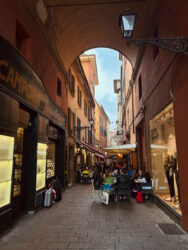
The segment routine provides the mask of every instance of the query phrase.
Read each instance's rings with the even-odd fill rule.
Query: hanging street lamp
[[[171,38],[161,38],[141,39],[131,39],[134,29],[136,18],[136,14],[129,11],[126,11],[120,15],[119,20],[119,26],[120,26],[123,37],[127,39],[127,43],[128,45],[132,43],[139,47],[140,46],[144,44],[151,44],[155,46],[157,46],[170,52],[177,53],[188,53],[188,39],[183,37]]]

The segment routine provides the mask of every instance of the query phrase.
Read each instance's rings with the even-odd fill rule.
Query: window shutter
[[[79,106],[79,85],[77,88],[77,102]]]
[[[73,113],[73,135],[75,135],[75,124],[76,118],[75,113]]]
[[[80,108],[82,105],[82,92],[80,90]]]
[[[68,110],[68,133],[71,134],[71,111],[69,107]]]

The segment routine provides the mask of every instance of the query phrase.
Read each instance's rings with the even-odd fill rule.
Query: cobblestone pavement
[[[90,185],[77,185],[64,192],[62,200],[49,209],[41,209],[36,215],[32,216],[25,215],[17,222],[13,229],[0,240],[0,249],[23,249],[25,250],[34,249],[118,249],[129,250],[133,249],[137,250],[144,249],[152,250],[154,249],[167,250],[188,249],[188,235],[177,235],[171,236],[163,234],[156,223],[174,223],[169,217],[153,203],[148,201],[142,204],[138,204],[132,199],[129,201],[121,201],[118,205],[112,202],[107,206],[99,202],[93,202],[92,197],[92,190]]]

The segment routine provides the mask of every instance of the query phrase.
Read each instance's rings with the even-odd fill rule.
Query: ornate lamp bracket
[[[176,38],[162,38],[144,39],[128,39],[127,42],[128,45],[132,43],[139,47],[143,45],[144,44],[150,44],[161,48],[170,52],[177,53],[184,53],[184,54],[188,53],[188,39],[182,37],[178,37]]]

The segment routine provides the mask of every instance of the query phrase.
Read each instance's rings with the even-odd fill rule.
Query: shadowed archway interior
[[[136,63],[136,59],[139,51],[139,48],[134,45],[128,46],[120,31],[119,22],[119,17],[125,10],[129,10],[137,14],[137,18],[133,38],[147,38],[153,27],[153,23],[154,17],[157,13],[160,0],[124,0],[119,1],[105,0],[82,0],[78,1],[74,0],[45,0],[44,2],[47,15],[45,26],[49,38],[55,47],[63,63],[66,70],[68,70],[74,59],[88,49],[96,47],[107,47],[119,51],[129,59],[134,69]],[[32,8],[33,3],[27,3],[31,1],[23,0],[28,6]],[[32,2],[38,3],[36,0]]]

